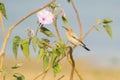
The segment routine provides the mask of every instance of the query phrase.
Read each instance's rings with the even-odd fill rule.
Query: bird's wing
[[[75,35],[77,34],[73,33],[72,32],[71,36],[82,44],[84,45],[82,46],[87,46]]]

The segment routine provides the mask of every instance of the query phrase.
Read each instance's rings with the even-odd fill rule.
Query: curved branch
[[[57,27],[57,18],[55,19],[53,19],[54,26],[58,37],[59,41],[62,41],[62,39],[60,35],[59,31]]]
[[[82,76],[80,75],[78,70],[76,69],[74,60],[73,59],[73,58],[70,59],[67,53],[65,51],[65,54],[67,58],[67,59],[69,62],[73,67],[73,69],[76,73],[80,80],[83,80]],[[75,48],[73,48],[70,46],[66,47],[69,48],[71,47],[73,49]],[[71,58],[72,56],[72,54],[70,54]],[[73,74],[73,73],[74,72],[70,73]],[[71,50],[71,52],[72,52],[72,51]]]
[[[81,40],[83,35],[81,34],[83,33],[82,30],[82,24],[80,20],[80,17],[76,8],[73,0],[71,0],[71,3],[76,15],[77,20],[80,27],[80,38]]]
[[[75,67],[75,63],[72,55],[73,49],[71,46],[66,47],[70,49],[69,50],[68,53],[70,54],[65,53],[69,62],[71,63],[72,67],[71,75],[70,76],[70,80],[73,80],[73,78]],[[70,57],[69,58],[69,56],[70,56]]]

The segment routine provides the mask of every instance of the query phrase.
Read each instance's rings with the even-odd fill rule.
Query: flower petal
[[[49,11],[45,9],[43,10],[42,10],[37,13],[38,21],[43,24],[49,24],[53,23],[53,21],[54,15]]]

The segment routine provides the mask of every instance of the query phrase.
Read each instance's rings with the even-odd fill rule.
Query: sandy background
[[[6,72],[5,75],[6,73],[6,80],[16,80],[13,76],[12,78],[12,74],[18,72],[25,75],[25,80],[32,80],[33,78],[34,77],[42,71],[42,63],[41,63],[34,59],[29,61],[25,59],[21,59],[17,60],[9,58],[8,60],[8,57],[5,61],[4,67]],[[83,78],[85,80],[120,80],[120,69],[110,68],[100,68],[96,67],[91,63],[89,61],[81,60],[76,59],[75,61],[76,63],[76,67],[79,71],[79,72]],[[60,80],[69,80],[69,79],[71,68],[70,64],[64,59],[65,60],[61,61],[62,67],[63,68],[61,72],[56,76],[56,78],[53,77],[53,73],[52,70],[48,70],[50,71],[48,72],[46,77],[45,80],[56,80],[63,75],[66,76]],[[15,70],[12,70],[11,67],[12,66],[17,63],[23,63],[23,66]],[[79,80],[79,79],[76,75],[75,73],[74,75],[74,80]],[[37,79],[40,80],[41,80],[41,78]]]

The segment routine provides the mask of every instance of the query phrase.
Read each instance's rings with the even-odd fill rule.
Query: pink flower
[[[63,9],[61,11],[63,17],[67,16],[66,15]]]
[[[49,11],[45,9],[43,10],[42,10],[37,13],[38,20],[41,24],[45,25],[43,24],[49,24],[53,23],[53,21],[54,15]]]

